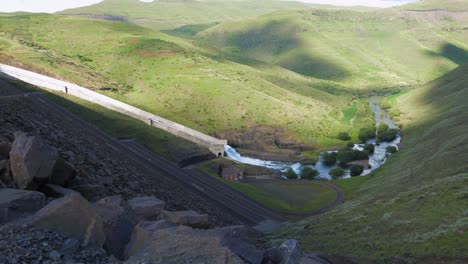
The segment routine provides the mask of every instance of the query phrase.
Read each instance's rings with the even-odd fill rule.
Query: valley
[[[423,0],[390,8],[343,7],[274,0],[246,1],[239,0],[173,1],[106,0],[94,5],[62,11],[54,14],[0,13],[0,63],[24,69],[81,86],[213,138],[227,140],[222,157],[200,145],[154,127],[122,113],[59,91],[45,90],[17,80],[0,80],[0,97],[4,115],[11,115],[0,134],[12,142],[14,130],[35,130],[55,147],[73,148],[80,142],[86,144],[74,165],[80,172],[78,180],[105,186],[103,195],[155,195],[165,200],[171,210],[192,209],[208,214],[211,227],[244,224],[262,231],[262,248],[277,247],[289,239],[298,240],[304,253],[319,252],[352,259],[359,263],[464,263],[468,261],[468,176],[467,172],[468,126],[468,6],[465,0],[432,1]],[[21,99],[10,88],[29,94]],[[44,119],[44,124],[29,119],[30,115]],[[101,150],[92,140],[105,143]],[[62,133],[57,131],[60,125],[67,126]],[[63,133],[71,133],[70,140]]]

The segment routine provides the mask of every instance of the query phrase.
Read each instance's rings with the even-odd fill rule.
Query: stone
[[[121,196],[110,196],[102,199],[95,204],[96,210],[103,220],[106,239],[104,246],[108,253],[113,255],[118,258],[123,258],[123,254],[126,246],[130,240],[134,226],[138,223],[138,219],[133,210]]]
[[[5,142],[0,142],[0,156],[4,158],[5,159],[9,159],[10,155],[11,147],[11,143]],[[1,157],[0,159],[2,159]]]
[[[57,185],[62,186],[64,187],[69,185],[70,181],[74,179],[76,175],[76,171],[73,166],[68,163],[62,159],[60,157],[55,164],[49,183]]]
[[[143,221],[134,227],[131,237],[130,241],[127,245],[124,254],[124,259],[127,259],[134,255],[145,246],[150,239],[153,233],[160,229],[174,227],[175,225],[165,220],[160,220],[158,221]]]
[[[130,200],[129,199],[129,204],[140,218],[147,220],[152,220],[157,218],[160,214],[164,208],[165,204],[164,202],[160,200],[155,197],[150,197],[146,196],[148,197],[137,197]]]
[[[140,263],[166,264],[187,263],[233,264],[240,264],[245,262],[227,247],[222,245],[223,235],[226,232],[222,229],[205,230],[195,229],[185,226],[177,226],[158,230],[154,232],[150,240],[143,249],[126,261],[127,264]]]
[[[62,252],[65,254],[73,254],[79,249],[80,245],[79,241],[75,239],[69,238],[65,240],[62,246],[61,251]]]
[[[53,250],[49,255],[49,258],[55,261],[59,261],[61,258],[62,254],[57,251]]]
[[[79,194],[79,193],[71,189],[64,188],[60,186],[52,184],[47,184],[38,189],[38,190],[43,193],[48,197],[59,198],[63,197],[67,195],[74,194]]]
[[[23,214],[28,213],[33,213],[39,210],[45,206],[45,195],[39,192],[13,189],[0,189],[0,222],[8,221],[13,219]]]
[[[77,239],[81,242],[83,246],[89,246],[102,247],[105,241],[105,235],[103,225],[103,221],[88,201],[78,194],[71,194],[58,199],[54,200],[31,217],[28,220],[28,224],[41,228],[57,232],[65,236]]]
[[[192,227],[197,228],[205,228],[209,226],[208,218],[208,214],[200,214],[192,210],[187,210],[189,211],[173,211],[175,212],[167,211],[163,211],[162,216],[167,220],[175,224],[183,225]]]
[[[298,241],[294,240],[288,240],[278,247],[274,247],[269,249],[265,252],[265,256],[264,258],[266,263],[290,264],[298,264],[302,260],[303,254],[300,248]]]
[[[2,183],[6,185],[8,185],[11,183],[12,183],[13,178],[12,177],[10,167],[10,161],[8,160],[0,160],[0,183]]]
[[[52,174],[58,155],[57,150],[49,146],[38,136],[29,136],[24,133],[20,132],[15,134],[15,137],[10,154],[11,169],[15,183],[19,189],[28,189],[33,190],[47,182]]]

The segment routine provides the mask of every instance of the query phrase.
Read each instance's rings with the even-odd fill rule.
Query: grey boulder
[[[149,242],[152,236],[157,230],[172,227],[176,226],[175,225],[165,220],[161,220],[157,221],[143,221],[134,227],[131,237],[130,242],[127,244],[124,255],[124,258],[127,259],[134,255],[139,251],[145,246],[147,242]]]
[[[120,196],[110,196],[102,199],[94,205],[98,214],[100,215],[103,220],[106,239],[103,247],[111,254],[118,258],[123,258],[123,254],[125,247],[130,240],[134,226],[138,223],[138,219],[133,211],[124,199]]]
[[[39,210],[45,206],[45,195],[39,192],[13,189],[0,189],[0,222],[3,222],[11,220],[26,213],[33,213]]]
[[[129,204],[138,216],[146,220],[152,220],[158,217],[161,213],[164,208],[165,204],[164,202],[156,198],[156,197],[147,196],[145,197],[137,197],[132,199],[128,201]]]
[[[47,182],[52,174],[58,155],[57,150],[49,146],[38,136],[28,136],[27,134],[20,132],[15,133],[15,137],[10,154],[11,169],[15,183],[19,189],[28,189],[33,190]]]
[[[89,202],[80,195],[75,193],[53,201],[39,211],[28,219],[28,223],[35,226],[60,233],[65,236],[77,239],[81,242],[83,246],[88,246],[102,247],[105,241],[105,235],[103,225],[103,221]]]
[[[245,262],[226,246],[223,245],[223,235],[225,231],[221,229],[206,230],[194,229],[184,226],[173,227],[161,229],[154,232],[149,242],[140,251],[125,262],[128,264],[138,263],[171,264],[181,263],[218,264],[240,264]]]
[[[162,215],[164,219],[165,219],[175,224],[188,226],[196,228],[207,228],[209,225],[208,219],[208,215],[206,214],[200,214],[192,210],[187,210],[189,211],[163,211]]]

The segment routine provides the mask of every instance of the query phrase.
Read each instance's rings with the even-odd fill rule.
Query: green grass
[[[309,218],[286,228],[275,235],[273,239],[295,238],[300,240],[303,249],[307,252],[324,252],[358,256],[362,262],[377,263],[389,263],[394,256],[403,256],[417,263],[426,263],[431,259],[439,263],[452,263],[457,259],[462,260],[468,257],[466,249],[468,242],[467,228],[468,224],[468,167],[467,158],[468,138],[465,133],[468,128],[468,93],[466,77],[468,68],[465,64],[445,76],[422,87],[397,97],[393,97],[401,114],[404,135],[402,149],[377,171],[369,176],[346,180],[334,181],[345,191],[348,202],[321,216]]]
[[[336,199],[336,194],[331,188],[315,183],[308,181],[293,181],[257,183],[256,184],[236,182],[225,180],[221,178],[214,172],[207,167],[205,163],[198,166],[199,169],[223,182],[228,185],[240,191],[256,201],[261,203],[268,207],[285,212],[294,213],[307,213],[324,207],[332,202]]]
[[[437,14],[404,13],[391,9],[366,11],[305,9],[306,10],[284,10],[247,20],[222,23],[199,33],[194,38],[200,42],[215,47],[240,58],[248,58],[280,66],[309,77],[335,82],[353,91],[394,91],[407,86],[426,83],[440,76],[468,60],[465,58],[468,34],[462,29],[468,18],[465,14],[444,14],[446,19],[433,19]]]
[[[80,8],[65,10],[60,14],[79,14],[110,15],[122,17],[131,22],[153,29],[161,30],[178,28],[186,25],[205,24],[243,19],[269,13],[278,10],[290,8],[303,8],[314,5],[297,2],[291,2],[287,3],[280,1],[261,0],[253,1],[221,1],[217,0],[201,1],[155,1],[150,3],[146,3],[136,0],[106,0],[97,4]]]
[[[343,122],[350,125],[352,121],[356,116],[358,110],[356,102],[353,102],[352,106],[342,111],[343,115],[343,117],[342,122]]]
[[[266,65],[259,69],[218,57],[215,51],[194,46],[188,41],[126,23],[49,15],[0,16],[0,51],[23,63],[27,68],[69,80],[140,108],[209,134],[235,130],[245,130],[252,126],[263,126],[285,128],[284,137],[293,138],[298,143],[322,149],[340,144],[334,137],[335,131],[360,129],[340,122],[342,105],[349,95],[336,96],[323,90],[325,83],[296,74],[278,67]]]

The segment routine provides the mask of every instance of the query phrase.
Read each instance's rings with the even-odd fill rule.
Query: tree
[[[374,138],[376,135],[376,130],[373,128],[361,128],[358,136],[360,141],[364,143],[365,142],[371,138]]]
[[[322,154],[322,156],[323,164],[327,166],[334,166],[332,165],[336,164],[337,158],[336,159],[337,155],[335,152],[326,152]]]
[[[312,180],[316,178],[319,174],[319,171],[316,170],[309,167],[305,167],[301,172],[301,178],[303,179]]]
[[[337,137],[339,139],[343,141],[347,141],[351,139],[350,135],[346,132],[340,132]]]
[[[338,179],[342,177],[343,176],[345,172],[343,168],[339,167],[334,169],[333,169],[329,171],[329,175],[333,178],[331,179]]]
[[[375,151],[375,145],[373,144],[366,144],[364,147],[364,151],[368,152],[369,154],[373,154]]]
[[[289,179],[297,179],[298,177],[297,173],[291,168],[288,168],[288,169],[286,173],[286,177]]]
[[[393,154],[397,152],[399,150],[394,146],[389,146],[386,148],[386,152],[390,154]]]
[[[346,149],[338,151],[337,155],[337,159],[339,160],[342,165],[346,165],[348,162],[360,160],[364,160],[368,159],[368,153],[363,151],[349,149]]]
[[[350,169],[350,173],[352,177],[358,176],[362,174],[364,170],[364,168],[362,166],[358,165],[352,165]]]

